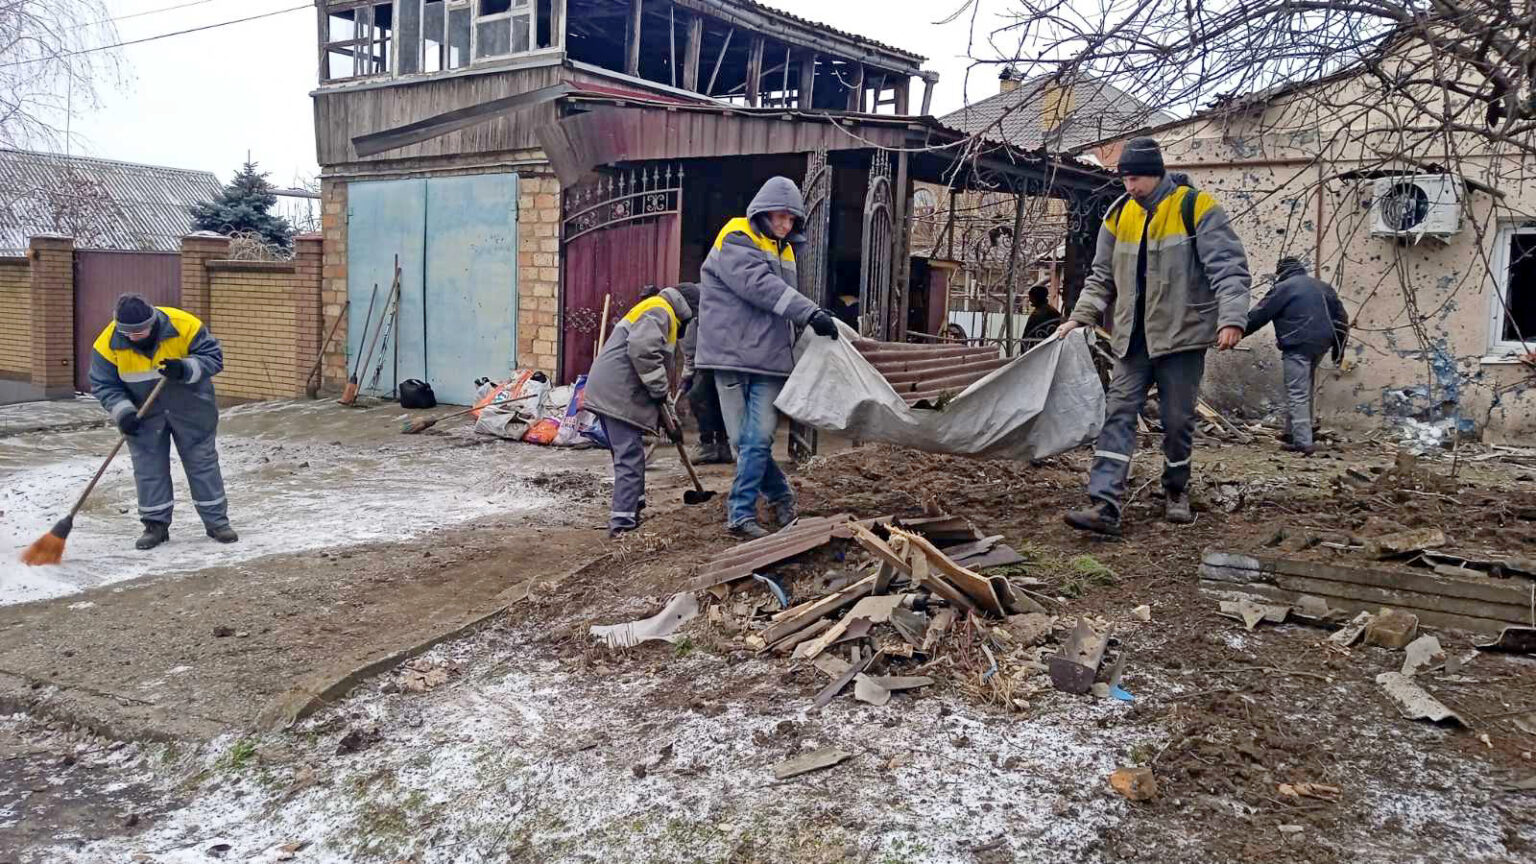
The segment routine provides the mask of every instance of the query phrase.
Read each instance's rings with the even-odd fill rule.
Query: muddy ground
[[[1176,529],[1157,521],[1156,456],[1140,459],[1125,541],[1095,542],[1067,531],[1058,512],[1081,503],[1084,453],[1033,464],[967,461],[872,446],[817,459],[795,476],[807,514],[916,515],[933,506],[968,517],[986,534],[1002,534],[1029,559],[1015,572],[1044,581],[1063,615],[1103,615],[1131,652],[1123,683],[1136,697],[1132,704],[1056,693],[1043,677],[1016,676],[1001,699],[960,645],[933,687],[899,695],[881,709],[843,698],[816,712],[810,701],[827,680],[814,670],[745,651],[739,633],[699,617],[681,642],[619,651],[594,648],[585,628],[652,614],[725,540],[721,506],[657,508],[641,534],[611,546],[594,535],[520,581],[510,612],[373,679],[285,732],[236,727],[211,743],[114,742],[50,719],[15,715],[0,724],[0,799],[17,861],[403,861],[1037,862],[1081,861],[1514,862],[1536,857],[1532,794],[1506,788],[1536,773],[1536,665],[1528,658],[1478,653],[1464,668],[1422,675],[1425,686],[1470,721],[1466,730],[1402,719],[1373,678],[1402,664],[1401,651],[1326,648],[1327,630],[1290,624],[1246,631],[1194,588],[1202,548],[1256,548],[1284,528],[1297,535],[1436,524],[1465,550],[1532,549],[1536,490],[1529,468],[1503,460],[1457,460],[1455,482],[1444,457],[1419,463],[1415,482],[1344,483],[1345,468],[1383,477],[1398,465],[1392,449],[1370,442],[1343,444],[1321,459],[1278,454],[1268,441],[1245,446],[1204,442],[1197,452],[1197,523]],[[842,747],[855,757],[828,770],[775,782],[773,764],[821,745]],[[1109,772],[1131,764],[1151,767],[1160,789],[1151,801],[1130,803],[1107,786]],[[516,562],[529,557],[513,533],[464,531],[441,538]],[[357,554],[401,577],[434,569],[383,544]],[[826,551],[784,571],[796,587],[839,565]],[[1321,783],[1340,789],[1336,800],[1286,797],[1279,783]],[[1467,635],[1443,633],[1448,654],[1469,655]],[[601,501],[569,508],[595,515]],[[1147,603],[1150,622],[1130,612]]]

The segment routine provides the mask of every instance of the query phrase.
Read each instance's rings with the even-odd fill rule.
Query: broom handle
[[[120,434],[116,443],[104,460],[68,514],[71,519],[76,515],[96,486],[106,470],[118,454],[126,440],[126,436]],[[142,418],[156,400],[169,379],[163,377],[157,383],[145,401],[137,410],[137,415]]]

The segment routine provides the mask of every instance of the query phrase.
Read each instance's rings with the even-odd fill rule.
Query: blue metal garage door
[[[372,342],[389,289],[395,255],[399,254],[402,277],[399,311],[387,351],[377,351],[360,377],[364,392],[382,396],[393,392],[397,381],[416,377],[430,382],[440,402],[465,405],[474,401],[474,380],[482,375],[504,380],[516,363],[517,178],[514,173],[414,180],[356,182],[349,185],[348,229],[349,349],[351,358],[367,348],[361,337],[374,284],[380,286],[368,338]]]

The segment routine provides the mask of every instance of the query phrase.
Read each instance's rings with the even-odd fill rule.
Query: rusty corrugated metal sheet
[[[845,526],[853,519],[847,513],[829,517],[806,517],[799,520],[792,526],[767,537],[739,545],[716,556],[703,565],[699,576],[688,585],[688,590],[697,591],[707,589],[715,585],[746,577],[765,567],[826,545],[835,536],[848,536]]]
[[[179,251],[180,238],[192,230],[190,205],[216,197],[222,188],[213,173],[38,152],[0,149],[0,254],[16,254],[27,247],[30,236],[53,233],[74,236],[77,247],[135,251]]]
[[[1009,363],[997,347],[953,345],[928,345],[861,340],[854,343],[855,348],[887,381],[898,394],[910,405],[937,399],[946,394],[955,395],[987,375]]]

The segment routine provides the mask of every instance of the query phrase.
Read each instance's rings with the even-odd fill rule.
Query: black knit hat
[[[1117,170],[1121,176],[1131,175],[1140,176],[1163,176],[1166,171],[1162,153],[1157,140],[1147,137],[1132,139],[1125,147],[1120,157]]]
[[[153,323],[156,316],[155,308],[141,295],[136,293],[124,293],[116,300],[115,319],[118,331],[126,333],[141,330]]]
[[[1279,257],[1276,267],[1276,275],[1283,278],[1293,273],[1306,273],[1306,264],[1298,257],[1288,255]]]

